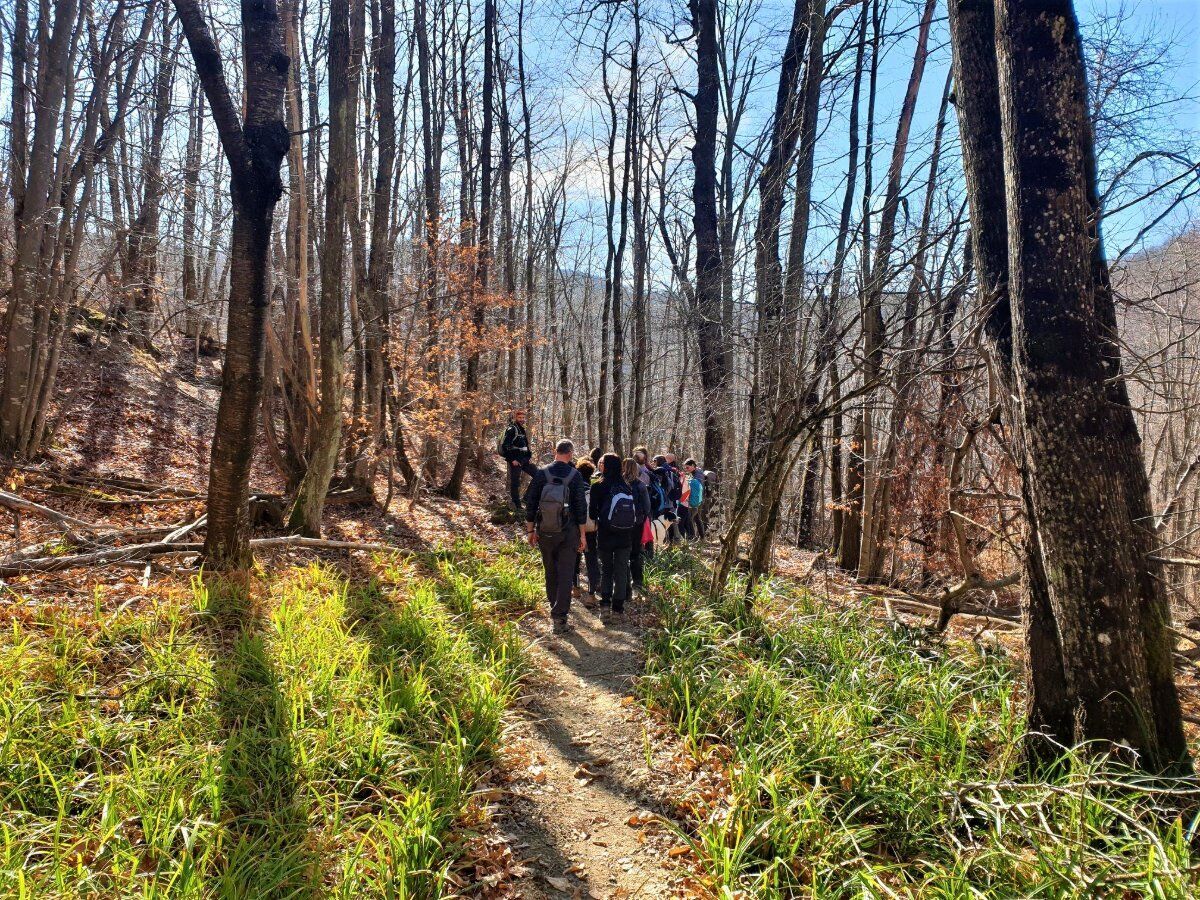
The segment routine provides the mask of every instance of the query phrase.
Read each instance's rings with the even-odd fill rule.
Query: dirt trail
[[[525,703],[514,726],[512,749],[524,762],[498,819],[516,856],[525,861],[527,871],[517,884],[521,896],[537,898],[590,897],[599,898],[661,897],[668,893],[674,867],[668,849],[680,841],[660,825],[646,823],[649,813],[664,814],[672,777],[664,767],[672,752],[647,735],[654,724],[631,699],[633,681],[642,668],[642,629],[632,621],[612,627],[603,626],[595,613],[576,603],[570,613],[574,631],[565,636],[551,636],[547,619],[532,619],[526,628],[539,674],[527,687]]]

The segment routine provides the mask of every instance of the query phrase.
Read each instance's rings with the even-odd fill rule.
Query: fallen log
[[[49,507],[24,499],[17,495],[4,491],[0,491],[0,506],[10,510],[29,513],[50,520],[68,532],[78,529],[93,533],[119,530],[112,526],[89,522],[57,511]]]
[[[56,572],[120,562],[140,561],[167,554],[202,553],[204,544],[197,542],[177,543],[165,541],[115,547],[88,553],[10,561],[0,565],[0,579],[27,574]],[[388,552],[400,549],[394,545],[386,544],[330,540],[297,536],[251,539],[250,544],[251,549],[299,548],[319,550],[333,550],[375,552]]]

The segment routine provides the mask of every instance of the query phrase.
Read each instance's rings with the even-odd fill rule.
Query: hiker
[[[600,462],[603,455],[603,450],[598,446],[592,448],[590,452],[589,456],[595,467],[598,474],[600,471]]]
[[[575,596],[583,602],[586,608],[594,608],[598,599],[600,590],[600,578],[599,559],[596,547],[596,523],[589,513],[584,528],[586,547],[584,553],[588,583],[588,590],[583,592],[579,585],[579,560],[576,564]],[[575,464],[582,477],[590,495],[590,489],[596,478],[595,465],[587,458],[582,458]]]
[[[680,474],[681,487],[680,492],[680,498],[677,508],[679,518],[678,523],[679,536],[685,540],[690,540],[694,537],[692,515],[690,503],[691,485],[692,481],[688,473],[684,472]]]
[[[690,458],[684,462],[684,475],[690,484],[690,491],[688,496],[689,520],[689,528],[693,536],[698,540],[702,540],[704,536],[704,524],[700,509],[703,503],[704,491],[703,470],[699,469],[697,463],[694,459]]]
[[[583,530],[588,515],[585,479],[572,464],[574,445],[570,440],[562,439],[556,444],[554,462],[536,471],[525,497],[527,539],[530,544],[540,549],[545,577],[546,590],[555,635],[568,632],[568,617],[578,554],[586,547]]]
[[[520,487],[522,471],[533,478],[538,468],[531,463],[532,451],[525,426],[527,415],[525,409],[513,409],[510,421],[503,434],[497,451],[506,461],[511,504],[516,511],[521,511],[521,499]]]
[[[623,478],[621,458],[614,453],[605,453],[601,459],[601,480],[591,487],[589,505],[590,516],[597,522],[597,548],[599,556],[601,576],[600,612],[603,620],[609,613],[614,620],[623,616],[629,585],[629,563],[632,534],[637,528],[639,511],[634,489]]]
[[[639,472],[638,479],[642,485],[649,488],[650,482],[650,472],[648,464],[650,457],[648,449],[644,446],[634,447],[633,458],[638,466]]]
[[[635,590],[640,594],[645,594],[643,548],[645,541],[645,532],[650,515],[651,507],[648,489],[640,480],[641,467],[634,458],[626,458],[621,466],[624,479],[634,490],[638,511],[637,523],[630,535],[630,556],[629,561],[630,587],[628,595],[631,600]]]
[[[667,535],[676,518],[673,504],[670,499],[671,487],[670,471],[665,457],[660,455],[653,458],[649,469],[650,481],[648,488],[651,512],[650,514],[653,539],[646,555],[650,556],[667,544]]]
[[[679,471],[675,464],[675,454],[665,450],[655,460],[662,460],[660,467],[663,471],[663,477],[667,492],[668,510],[670,514],[670,523],[667,533],[667,544],[671,546],[679,537],[679,530],[678,526],[681,491],[681,479]]]

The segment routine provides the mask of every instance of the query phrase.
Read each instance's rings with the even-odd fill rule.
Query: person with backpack
[[[531,546],[538,547],[541,553],[547,595],[555,634],[565,634],[569,630],[568,619],[578,556],[586,546],[583,529],[588,517],[587,489],[584,478],[572,464],[574,445],[570,440],[562,439],[556,444],[554,462],[536,471],[525,497],[527,539]]]
[[[662,517],[668,522],[667,539],[667,545],[674,543],[678,536],[679,501],[681,494],[681,484],[679,475],[673,464],[674,455],[665,452],[654,458],[655,468],[652,473],[658,476],[664,496]]]
[[[690,480],[689,506],[690,510],[690,527],[696,539],[703,540],[705,532],[705,525],[701,511],[704,498],[704,474],[694,459],[689,458],[684,464],[685,477]]]
[[[680,498],[677,508],[679,518],[678,527],[680,537],[685,540],[691,540],[694,536],[694,526],[690,501],[692,482],[691,477],[683,471],[680,475],[681,489]]]
[[[583,601],[586,608],[594,608],[599,597],[600,589],[600,577],[599,558],[596,546],[597,530],[596,522],[589,515],[584,527],[586,545],[583,556],[588,580],[588,590],[585,592],[578,588],[578,573],[580,568],[577,559],[576,572],[576,589],[575,596]],[[589,458],[582,458],[575,465],[583,479],[590,496],[590,489],[595,480],[595,467]]]
[[[634,458],[626,458],[621,466],[624,479],[633,489],[638,510],[637,522],[630,536],[630,560],[629,564],[630,582],[628,595],[631,600],[634,590],[644,595],[644,559],[643,552],[645,529],[650,516],[651,507],[648,489],[640,480],[641,468]]]
[[[527,415],[525,409],[514,409],[509,423],[502,435],[496,453],[506,460],[510,498],[513,507],[518,513],[521,509],[521,496],[520,492],[521,476],[523,472],[533,478],[538,468],[531,463],[532,451],[529,438],[525,426]]]
[[[597,548],[599,556],[601,577],[601,591],[600,606],[602,620],[608,613],[616,620],[623,616],[629,585],[629,562],[631,543],[639,525],[639,514],[647,514],[648,510],[640,509],[636,492],[623,476],[621,458],[614,453],[605,453],[601,459],[601,480],[590,488],[589,513],[597,523]]]

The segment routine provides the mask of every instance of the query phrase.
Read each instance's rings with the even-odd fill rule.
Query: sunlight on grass
[[[517,630],[496,614],[525,612],[536,599],[519,553],[495,553],[462,541],[445,553],[379,560],[349,581],[323,565],[298,566],[269,573],[253,598],[222,597],[199,584],[127,609],[107,612],[98,599],[84,608],[11,604],[0,645],[0,896],[205,897],[437,897],[446,892],[446,878],[481,816],[470,796],[501,737],[502,717],[526,669]]]
[[[1170,812],[1169,796],[1099,761],[1071,755],[1049,783],[1026,783],[1019,761],[1023,719],[1017,677],[1007,660],[974,647],[933,644],[911,629],[887,627],[862,605],[838,609],[778,583],[768,583],[752,608],[735,589],[714,606],[692,584],[701,582],[694,560],[669,554],[656,561],[651,577],[664,626],[649,638],[649,661],[640,687],[647,703],[665,713],[695,752],[727,747],[728,803],[704,811],[689,839],[714,894],[731,897],[746,893],[759,897],[1080,898],[1192,898],[1200,886],[1196,860],[1188,849],[1196,824]]]

